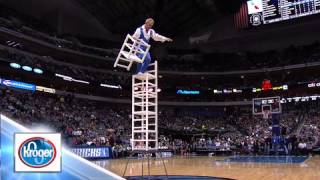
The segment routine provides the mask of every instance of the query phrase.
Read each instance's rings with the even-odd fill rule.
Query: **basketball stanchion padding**
[[[128,34],[121,48],[116,60],[114,64],[114,67],[119,67],[124,68],[128,71],[131,69],[132,65],[134,62],[139,63],[143,63],[149,51],[150,47],[150,45],[142,40],[136,39],[129,34]]]

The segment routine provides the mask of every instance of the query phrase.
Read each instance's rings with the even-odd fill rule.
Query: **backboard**
[[[254,98],[252,101],[252,105],[253,103],[252,109],[253,115],[262,115],[267,111],[269,111],[270,114],[280,114],[282,111],[280,97],[276,96],[278,97],[270,97],[258,98]]]

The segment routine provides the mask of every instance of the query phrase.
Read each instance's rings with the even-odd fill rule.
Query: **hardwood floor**
[[[302,180],[320,180],[320,156],[309,157],[305,162],[297,164],[271,163],[255,163],[247,162],[243,163],[233,162],[222,162],[226,157],[179,157],[165,158],[164,160],[169,175],[182,175],[209,176],[220,177],[244,180],[256,180],[273,179]],[[125,159],[112,159],[114,160],[95,161],[97,164],[122,176],[124,171],[127,160]],[[142,172],[142,160],[130,160],[128,166],[125,176],[141,176]],[[164,167],[160,159],[152,159],[150,165],[150,175],[165,175]],[[147,161],[145,160],[143,164],[144,168],[144,175],[148,175],[147,166]]]

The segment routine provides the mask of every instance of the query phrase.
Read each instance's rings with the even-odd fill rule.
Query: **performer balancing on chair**
[[[173,40],[164,36],[157,34],[152,28],[154,24],[154,20],[152,18],[148,18],[147,20],[146,18],[145,24],[140,27],[136,29],[135,33],[133,35],[134,38],[137,39],[144,41],[144,42],[149,44],[149,42],[150,38],[151,38],[156,41],[166,42],[172,42]],[[140,74],[145,73],[151,61],[150,53],[148,51],[148,53],[143,63],[139,63],[137,66],[137,73]],[[140,58],[142,58],[143,55],[142,54],[138,54],[136,55]],[[145,47],[139,47],[143,50],[145,50]]]

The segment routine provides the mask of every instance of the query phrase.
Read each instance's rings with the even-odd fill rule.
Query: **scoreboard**
[[[301,17],[310,15],[320,13],[320,0],[248,0],[247,3],[247,9],[249,17],[249,23],[253,26],[258,26],[262,24],[268,24]]]

